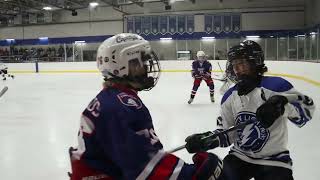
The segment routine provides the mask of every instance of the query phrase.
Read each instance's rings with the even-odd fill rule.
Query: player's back
[[[81,128],[79,138],[79,146],[77,152],[83,161],[93,168],[100,170],[114,177],[121,177],[123,171],[134,176],[138,173],[149,160],[149,157],[145,154],[155,153],[162,148],[162,144],[156,139],[151,139],[155,144],[151,144],[139,135],[148,135],[150,138],[149,131],[153,131],[153,124],[148,110],[137,95],[136,92],[128,89],[110,88],[105,88],[90,102],[88,106],[83,112],[81,119]],[[139,162],[138,165],[133,166],[131,162]],[[83,142],[84,147],[81,147],[81,142]]]

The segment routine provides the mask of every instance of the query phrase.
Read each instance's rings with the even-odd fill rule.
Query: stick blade
[[[0,97],[1,97],[7,92],[8,88],[6,85],[0,92]]]

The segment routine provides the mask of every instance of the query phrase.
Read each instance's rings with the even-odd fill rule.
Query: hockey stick
[[[214,80],[216,80],[224,82],[228,80],[220,78],[210,77]],[[221,67],[218,61],[217,63],[221,72],[223,73],[224,72]],[[212,73],[213,75],[214,76],[219,77],[219,76]]]
[[[202,138],[201,140],[207,139],[208,138],[212,138],[212,136],[220,136],[218,135],[224,134],[240,129],[244,128],[244,127],[257,121],[258,120],[252,119],[250,120],[231,127],[230,128],[208,136]],[[293,94],[291,95],[283,95],[288,99],[289,103],[292,102],[293,102],[305,99],[302,96]],[[168,153],[172,153],[176,152],[185,148],[185,144],[184,144],[168,151]]]
[[[0,92],[0,97],[1,97],[7,92],[8,88],[6,85]]]
[[[219,62],[217,62],[218,65],[220,70],[222,71],[220,72],[224,72],[221,67],[219,63]]]
[[[221,131],[217,133],[207,136],[201,139],[201,140],[208,139],[212,138],[212,136],[218,136],[222,134],[224,134],[240,129],[244,128],[246,125],[256,122],[256,120],[249,120],[249,121],[242,123],[239,124],[231,127],[230,128],[223,131]],[[167,152],[169,153],[173,153],[185,148],[185,145],[182,145],[169,151]]]
[[[224,82],[228,80],[225,79],[215,78],[213,76],[212,79]]]

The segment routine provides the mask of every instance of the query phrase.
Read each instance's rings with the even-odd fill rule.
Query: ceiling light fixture
[[[45,10],[52,10],[52,7],[47,6],[42,8]]]
[[[246,36],[246,38],[260,38],[260,36],[254,35],[249,35],[251,36]]]
[[[95,2],[91,2],[90,1],[89,6],[94,8],[95,7],[99,5],[99,3]]]

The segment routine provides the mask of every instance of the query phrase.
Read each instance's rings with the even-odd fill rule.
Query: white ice
[[[79,125],[79,118],[82,111],[101,88],[102,79],[97,73],[86,74],[17,74],[15,79],[0,84],[0,88],[7,84],[9,90],[0,100],[0,179],[7,180],[19,180],[23,179],[30,180],[68,180],[67,172],[71,169],[67,150],[71,146],[77,146],[77,133]],[[209,97],[209,91],[206,85],[202,84],[199,89],[193,104],[189,105],[187,103],[192,86],[192,80],[189,73],[162,73],[160,80],[156,87],[150,91],[140,93],[141,98],[149,109],[153,118],[155,130],[167,151],[183,144],[186,137],[191,134],[216,129],[216,118],[218,114],[221,95],[216,92],[216,103],[211,103]],[[296,180],[318,180],[320,156],[319,150],[320,146],[319,134],[320,116],[317,109],[313,119],[305,127],[299,128],[291,124],[289,126],[289,144],[294,164],[294,176]],[[300,91],[313,97],[317,105],[320,106],[319,87],[300,80],[288,79]],[[184,149],[175,154],[191,163],[191,156]],[[227,154],[228,149],[219,148],[211,151],[223,157]],[[216,81],[215,85],[218,90],[223,83]]]

